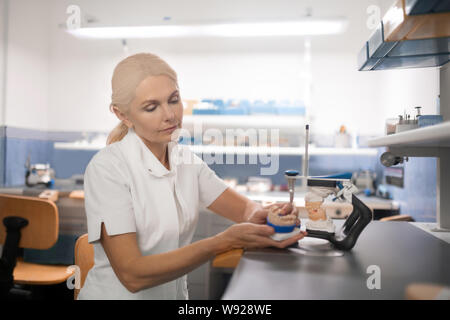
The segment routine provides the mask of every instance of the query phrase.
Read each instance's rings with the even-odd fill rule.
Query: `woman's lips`
[[[161,130],[161,131],[166,133],[170,132],[170,133],[174,131],[176,128],[177,130],[178,125],[174,125],[173,127],[170,127],[166,129]]]

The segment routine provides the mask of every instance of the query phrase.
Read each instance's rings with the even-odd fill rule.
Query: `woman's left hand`
[[[248,212],[248,217],[247,221],[252,223],[259,224],[264,224],[267,222],[267,218],[270,208],[274,207],[281,208],[281,214],[283,215],[294,214],[297,218],[296,223],[298,227],[300,225],[300,221],[298,218],[298,211],[297,207],[292,205],[289,203],[277,203],[264,206],[258,205],[251,208],[249,214]]]

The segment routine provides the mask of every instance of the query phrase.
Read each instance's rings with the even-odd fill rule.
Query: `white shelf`
[[[253,115],[249,116],[243,115],[187,115],[183,116],[183,127],[190,126],[197,124],[201,124],[208,127],[237,128],[268,128],[266,129],[275,128],[297,128],[300,130],[304,130],[305,118],[304,116],[294,115]]]
[[[450,121],[435,125],[411,130],[381,137],[369,140],[368,143],[369,147],[381,147],[385,146],[406,147],[450,147]]]
[[[247,154],[251,155],[266,154],[293,155],[304,155],[304,148],[296,147],[281,147],[277,148],[273,147],[245,147],[225,146],[203,145],[191,145],[190,148],[193,152],[202,154],[206,153],[225,154]],[[309,155],[352,155],[373,156],[377,156],[377,150],[368,148],[355,149],[351,148],[323,148],[309,147]],[[101,150],[106,145],[94,144],[68,143],[55,143],[54,145],[55,149],[76,150]]]
[[[200,153],[245,154],[268,154],[291,155],[304,155],[304,147],[281,147],[277,148],[273,147],[249,147],[241,146],[242,147],[229,146],[196,145],[195,145],[189,146],[194,153]],[[377,150],[368,148],[355,149],[351,148],[322,148],[310,147],[308,150],[310,156],[313,155],[358,155],[377,156]]]
[[[54,147],[55,149],[74,150],[95,150],[93,151],[99,150],[106,146],[106,144],[93,144],[74,142],[75,143],[60,142],[56,142],[54,143]]]

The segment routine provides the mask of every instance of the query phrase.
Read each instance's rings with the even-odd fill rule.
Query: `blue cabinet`
[[[363,71],[408,68],[415,68],[441,66],[450,61],[450,37],[413,40],[395,41],[391,42],[385,41],[383,23],[381,22],[379,27],[369,40],[365,44],[358,54],[358,70]]]
[[[426,14],[433,13],[450,12],[450,0],[405,0],[405,4],[406,14],[411,15]]]

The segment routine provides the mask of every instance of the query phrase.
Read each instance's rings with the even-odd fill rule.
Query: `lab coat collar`
[[[137,147],[139,160],[143,163],[148,170],[150,174],[156,177],[170,177],[176,175],[177,153],[177,142],[170,142],[168,145],[168,155],[170,166],[170,171],[162,164],[145,144],[142,140],[136,133],[132,127],[128,132],[124,139],[131,140],[128,142],[135,144]]]

